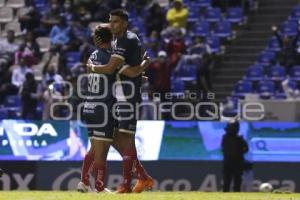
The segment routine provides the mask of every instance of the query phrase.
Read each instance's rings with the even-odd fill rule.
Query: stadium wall
[[[0,189],[5,190],[74,190],[80,178],[81,162],[66,162],[44,161],[39,162],[33,161],[22,162],[18,161],[0,161],[0,167],[6,170],[0,181]],[[145,167],[156,180],[154,190],[167,191],[221,191],[222,185],[222,163],[217,161],[148,161],[143,163]],[[300,174],[296,173],[300,167],[300,163],[280,163],[276,162],[272,163],[254,163],[253,177],[249,172],[243,186],[243,191],[257,191],[259,185],[263,182],[268,182],[272,183],[275,189],[280,189],[289,190],[293,192],[300,192]],[[108,165],[107,188],[114,189],[120,184],[122,179],[121,172],[122,163],[118,161],[110,161]]]

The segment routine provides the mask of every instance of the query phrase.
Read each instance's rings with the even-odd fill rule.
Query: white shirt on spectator
[[[6,40],[0,40],[0,54],[7,53],[14,53],[18,50],[19,46],[18,44],[14,42],[12,43],[10,43]]]
[[[16,86],[19,87],[24,84],[22,83],[25,81],[25,77],[26,73],[30,72],[33,73],[31,69],[32,68],[30,68],[26,66],[22,67],[20,66],[16,68],[15,68],[12,73],[12,76],[11,83]]]

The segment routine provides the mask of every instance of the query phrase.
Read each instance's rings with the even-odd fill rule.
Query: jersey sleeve
[[[87,61],[88,64],[94,64],[94,63],[97,58],[97,53],[95,50],[89,57],[89,59]]]
[[[126,43],[127,42],[123,39],[119,39],[119,41],[118,39],[116,45],[113,50],[112,57],[117,57],[123,60],[124,62],[125,60],[125,54],[128,49]]]

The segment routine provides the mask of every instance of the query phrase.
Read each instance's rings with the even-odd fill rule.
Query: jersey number
[[[92,73],[94,74],[89,74],[88,79],[88,91],[92,93],[99,93],[100,89],[100,75],[96,74]]]

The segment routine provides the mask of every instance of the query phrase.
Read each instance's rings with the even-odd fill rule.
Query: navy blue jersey
[[[135,33],[128,31],[124,34],[124,36],[120,38],[117,38],[114,42],[113,54],[112,56],[121,58],[124,62],[125,65],[119,70],[120,74],[126,67],[131,66],[135,66],[141,64],[143,55],[142,49],[142,45],[139,39]],[[141,100],[141,92],[142,76],[139,76],[134,78],[130,78],[126,76],[119,74],[117,78],[121,81],[129,81],[134,84],[134,88],[127,84],[122,84],[122,91],[126,98],[122,99],[130,102],[140,102]],[[128,97],[128,96],[133,93],[134,93],[133,97],[129,98]]]
[[[89,73],[88,76],[88,81],[86,98],[86,102],[84,108],[84,112],[89,113],[93,113],[95,108],[95,103],[99,102],[100,103],[105,103],[110,104],[114,102],[115,100],[112,89],[116,78],[116,73],[109,74],[105,74]],[[111,51],[107,49],[98,49],[92,53],[88,61],[88,62],[93,64],[96,65],[103,65],[108,63],[110,59],[111,55]]]

